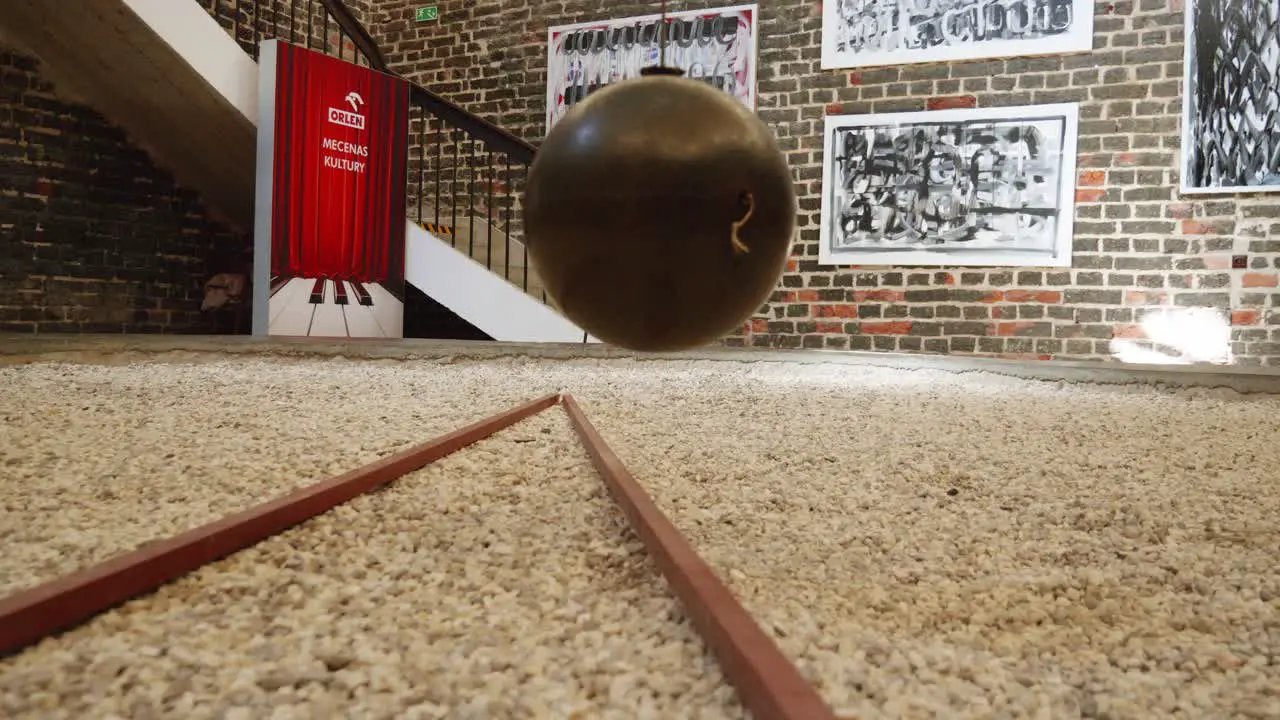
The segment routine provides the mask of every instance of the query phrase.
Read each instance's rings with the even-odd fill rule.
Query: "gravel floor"
[[[864,718],[1153,718],[1280,718],[1280,399],[1211,391],[1163,393],[1147,388],[1104,388],[935,372],[812,370],[779,367],[691,375],[673,372],[651,380],[662,393],[639,405],[639,388],[593,390],[585,408],[626,464],[636,469],[664,509],[837,710]]]
[[[196,573],[1,665],[5,681],[2,714],[10,718],[85,718],[89,717],[276,718],[735,718],[744,716],[734,694],[608,495],[560,410],[540,414],[405,479]]]
[[[418,373],[409,381],[385,368],[338,361],[303,364],[251,363],[136,365],[131,367],[38,365],[0,367],[0,595],[13,592],[267,500],[296,488],[340,473],[531,399],[528,389],[495,381],[499,368],[459,366],[444,374]]]
[[[169,484],[216,515],[225,482],[253,488],[255,456],[242,450],[246,437],[263,449],[283,433],[305,440],[310,431],[370,415],[389,418],[364,432],[369,453],[385,452],[444,429],[421,430],[450,405],[477,417],[558,388],[571,391],[630,468],[837,710],[864,718],[985,717],[1072,718],[1280,718],[1280,398],[1219,392],[1043,383],[972,373],[813,365],[612,361],[379,364],[239,359],[197,366],[0,368],[0,409],[21,422],[7,424],[0,454],[19,474],[6,479],[0,567],[11,576],[39,550],[17,535],[29,515],[44,512],[47,536],[85,548],[112,542],[129,523],[105,510],[72,527],[59,513],[69,502],[30,497],[47,490],[52,462],[82,461],[55,444],[37,419],[83,406],[94,396],[168,398],[179,417],[216,395],[230,416],[256,429],[215,437],[210,413],[200,428],[164,428],[206,442],[206,449],[183,447],[182,458],[218,458],[218,482]],[[406,524],[405,543],[440,543],[481,523],[516,524],[534,539],[509,546],[511,564],[532,577],[592,569],[581,563],[562,570],[545,559],[544,541],[575,528],[565,509],[591,506],[563,494],[543,535],[527,519],[539,510],[499,473],[478,462],[473,477],[451,480],[470,494],[468,519],[431,515]],[[735,711],[714,675],[691,687],[706,660],[680,623],[667,619],[648,624],[678,661],[643,674],[677,683],[653,702],[689,692],[710,716]],[[429,591],[453,593],[436,620],[464,624],[497,647],[499,613],[481,622],[463,594],[486,576],[459,555],[422,571],[442,573]],[[58,640],[0,666],[9,697],[26,697],[42,666],[57,675],[73,670],[81,645]],[[153,488],[118,458],[110,482],[85,483],[83,474],[59,484],[83,499],[99,492],[134,495]],[[122,415],[111,424],[81,419],[79,447],[114,447],[133,421]],[[332,616],[302,637],[353,639],[363,615],[339,616],[322,593],[311,599]],[[188,642],[180,594],[165,590],[175,621],[150,635],[153,646]],[[241,595],[263,593],[239,556],[218,570]],[[356,586],[394,587],[395,575],[338,568],[323,571]],[[337,431],[312,444],[311,463],[323,464],[345,451]],[[310,430],[283,427],[275,418],[312,403]],[[316,386],[362,404],[361,411],[309,400]],[[392,677],[414,663],[442,663],[441,655],[425,651],[390,663]],[[126,621],[147,599],[84,629],[91,634]],[[152,504],[172,525],[193,517],[170,501]],[[571,635],[551,633],[538,645],[564,666],[559,650]],[[371,669],[387,639],[370,627]],[[531,694],[548,699],[575,686],[562,681]],[[198,677],[209,693],[226,692],[212,671]],[[134,677],[137,698],[166,688]],[[246,628],[220,610],[207,623]],[[511,673],[491,675],[497,703]],[[271,415],[257,414],[264,395],[279,404]],[[7,408],[18,397],[37,404],[18,412]],[[466,638],[455,637],[449,651],[463,657]],[[335,529],[327,542],[361,542]],[[449,490],[432,501],[464,503]],[[539,443],[515,443],[536,459]],[[279,454],[281,468],[306,451]],[[232,668],[253,654],[247,650],[226,661]],[[336,697],[345,717],[356,702]],[[566,591],[547,582],[547,599]],[[199,396],[180,398],[184,383]],[[497,590],[490,606],[506,608]]]

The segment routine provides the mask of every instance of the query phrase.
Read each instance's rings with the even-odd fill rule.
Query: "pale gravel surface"
[[[170,717],[191,718],[548,718],[740,718],[742,708],[641,546],[611,502],[561,410],[536,416],[378,491],[174,583],[0,666],[4,694],[0,714],[8,718]]]
[[[836,708],[866,718],[964,717],[1097,718],[1280,718],[1280,398],[1215,391],[1162,392],[1156,388],[1053,384],[972,373],[810,365],[609,361],[376,364],[238,359],[190,371],[140,367],[38,369],[143,386],[173,373],[241,373],[246,401],[261,391],[252,378],[268,377],[300,399],[306,384],[370,383],[387,389],[378,410],[391,416],[412,408],[429,414],[439,402],[509,404],[561,388],[573,393],[619,454]],[[408,392],[427,384],[440,394],[407,401]],[[469,402],[455,399],[469,381],[476,390]]]
[[[837,710],[866,718],[967,717],[1104,718],[1280,718],[1280,399],[1201,390],[1166,394],[1145,388],[1107,389],[938,372],[785,370],[779,368],[653,378],[649,398],[640,388],[592,393],[584,409],[660,503]]]
[[[293,489],[341,473],[533,398],[524,388],[494,381],[502,376],[501,367],[459,366],[444,374],[418,373],[410,380],[378,368],[351,363],[322,361],[303,365],[268,363],[175,364],[116,367],[33,365],[0,368],[0,595],[16,591],[276,497]]]

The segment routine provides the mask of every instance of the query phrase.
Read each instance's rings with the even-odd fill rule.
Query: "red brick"
[[[786,272],[790,273],[794,273],[798,271],[798,258],[789,258],[786,264]]]
[[[1063,296],[1062,291],[1036,290],[1009,290],[1004,292],[1004,300],[1010,302],[1056,304],[1062,302]]]
[[[903,300],[905,296],[904,292],[888,289],[876,289],[878,290],[860,291],[855,291],[855,300],[859,302],[871,301],[886,302],[898,302]]]
[[[987,303],[994,303],[1004,301],[1005,293],[1002,291],[992,291],[987,293],[981,298],[980,302]]]
[[[863,322],[860,327],[862,333],[867,334],[877,334],[904,335],[909,333],[912,327],[912,322],[908,321],[880,321],[876,322]]]
[[[768,329],[768,321],[765,319],[752,319],[750,322],[750,328],[751,332],[760,333],[765,333]]]
[[[1181,232],[1185,235],[1228,235],[1233,233],[1235,225],[1233,220],[1226,220],[1204,221],[1192,219],[1183,219],[1181,223]]]
[[[1130,290],[1126,292],[1125,304],[1130,305],[1140,305],[1165,304],[1168,299],[1168,294],[1161,292]]]
[[[1141,339],[1146,337],[1145,332],[1141,325],[1135,324],[1118,324],[1113,329],[1113,337],[1131,339]]]
[[[1190,203],[1177,203],[1166,206],[1166,213],[1167,217],[1176,219],[1191,218],[1194,213],[1194,206]]]
[[[1255,325],[1260,322],[1261,316],[1259,310],[1236,310],[1232,312],[1231,319],[1233,325]]]
[[[843,114],[844,110],[843,104],[838,102],[833,102],[826,105],[825,111],[827,115],[838,115]]]
[[[840,322],[826,321],[819,321],[817,324],[817,332],[825,334],[839,334],[844,332],[844,324]]]
[[[1231,256],[1223,254],[1212,254],[1203,257],[1203,261],[1207,269],[1231,269]]]
[[[797,300],[800,302],[817,302],[819,299],[819,294],[818,290],[812,289],[804,289],[796,292]]]
[[[1246,288],[1271,287],[1277,287],[1280,283],[1280,276],[1276,273],[1248,272],[1243,275],[1242,282],[1242,286]]]
[[[1076,192],[1076,202],[1083,203],[1097,202],[1101,200],[1105,194],[1105,190],[1101,189],[1078,189]]]
[[[814,317],[821,318],[826,317],[849,318],[857,318],[857,305],[850,303],[841,303],[839,304],[825,304],[812,306],[812,313]]]
[[[1015,336],[1024,331],[1030,329],[1035,326],[1035,322],[997,322],[994,328],[994,334],[1001,336]]]
[[[928,99],[926,106],[928,110],[962,109],[965,108],[976,108],[978,104],[976,96],[972,95],[954,95],[952,96],[939,96]]]
[[[1135,165],[1137,162],[1137,155],[1132,153],[1120,153],[1115,156],[1115,163],[1120,165],[1129,166]]]
[[[1099,170],[1091,170],[1079,173],[1078,185],[1089,186],[1100,186],[1105,184],[1105,171]]]
[[[849,74],[849,84],[852,86],[857,86],[862,84],[862,76],[861,72],[856,71]]]

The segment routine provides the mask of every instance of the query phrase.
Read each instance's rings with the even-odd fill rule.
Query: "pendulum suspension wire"
[[[667,6],[666,0],[662,0],[661,8],[661,17],[659,25],[657,39],[659,46],[659,62],[655,65],[642,68],[640,72],[642,76],[659,75],[683,75],[684,71],[666,65],[666,54],[669,36]]]
[[[659,29],[659,47],[660,53],[659,66],[663,67],[667,66],[665,61],[666,55],[668,30],[667,25],[668,21],[667,8],[667,0],[662,0],[661,9],[661,17]]]

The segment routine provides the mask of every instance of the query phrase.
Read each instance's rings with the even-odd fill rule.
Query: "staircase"
[[[258,50],[262,41],[276,38],[392,75],[374,39],[342,0],[76,0],[76,13],[51,0],[6,0],[0,24],[4,39],[39,57],[55,84],[109,116],[183,183],[200,192],[213,211],[246,234],[253,229],[256,151]],[[520,200],[535,146],[414,83],[410,83],[406,279],[422,296],[408,297],[407,313],[422,311],[424,320],[406,320],[406,336],[537,342],[594,342],[553,308],[521,242]],[[442,321],[451,312],[463,323]]]

